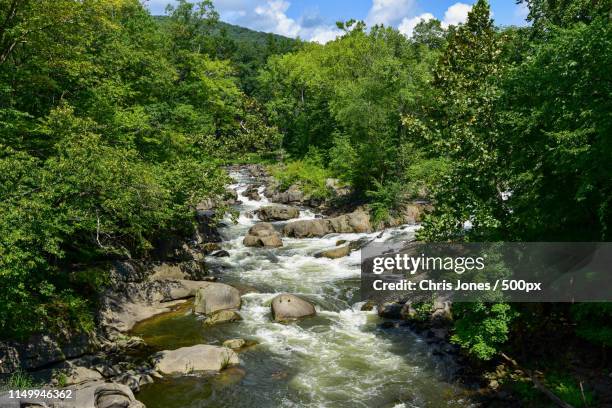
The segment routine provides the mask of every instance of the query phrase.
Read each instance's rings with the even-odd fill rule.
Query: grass
[[[273,177],[279,181],[281,190],[284,191],[294,184],[299,184],[305,194],[309,195],[313,198],[318,199],[324,199],[330,197],[330,192],[326,185],[326,180],[332,177],[330,171],[308,160],[297,160],[284,164],[280,164],[268,166],[268,170]]]
[[[37,384],[33,378],[26,372],[21,370],[17,370],[9,376],[7,380],[0,383],[0,391],[15,390],[19,390],[35,388]]]
[[[581,390],[579,383],[570,375],[558,372],[546,373],[544,382],[547,388],[562,400],[576,408],[582,408],[595,407],[596,400],[592,392],[588,390]],[[521,400],[528,406],[546,406],[550,405],[550,401],[534,387],[531,381],[517,381],[512,384],[512,389]]]

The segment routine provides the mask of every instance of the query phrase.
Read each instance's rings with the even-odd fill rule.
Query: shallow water
[[[214,376],[189,376],[164,379],[143,387],[137,397],[150,408],[213,407],[462,407],[471,405],[462,397],[463,391],[445,381],[449,371],[432,356],[424,341],[404,327],[385,329],[380,326],[382,320],[373,312],[360,311],[359,298],[360,251],[336,260],[312,257],[317,251],[335,246],[337,239],[353,240],[366,236],[374,239],[378,234],[333,234],[322,238],[308,239],[283,239],[284,247],[276,249],[245,248],[242,244],[243,235],[259,219],[247,217],[247,213],[267,204],[267,200],[253,201],[241,196],[243,203],[236,208],[241,212],[238,222],[222,228],[223,248],[230,252],[231,257],[208,260],[220,271],[221,282],[253,286],[259,293],[243,294],[242,321],[204,328],[200,318],[191,313],[189,305],[184,305],[169,314],[158,316],[137,325],[133,333],[142,336],[154,350],[172,349],[200,343],[219,344],[230,338],[243,338],[256,341],[257,345],[240,352],[241,366]],[[270,304],[273,297],[282,292],[296,293],[316,303],[318,316],[289,324],[272,322],[270,315]],[[417,226],[405,226],[387,231],[378,239],[384,241],[413,237]],[[234,173],[239,195],[252,180],[240,173]],[[305,209],[300,215],[301,219],[314,218],[315,214]],[[283,223],[273,223],[280,228]]]

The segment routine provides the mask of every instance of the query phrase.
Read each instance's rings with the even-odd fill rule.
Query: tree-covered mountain
[[[271,33],[266,33],[227,23],[216,19],[210,26],[206,27],[208,44],[204,49],[206,53],[219,59],[230,59],[237,70],[241,86],[247,94],[252,94],[257,87],[256,78],[259,70],[263,68],[269,57],[276,54],[283,54],[301,48],[302,41]],[[173,23],[168,16],[154,16],[155,21],[162,27]],[[185,8],[190,6],[185,4]]]

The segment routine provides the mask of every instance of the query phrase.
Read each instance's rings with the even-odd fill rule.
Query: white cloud
[[[526,3],[520,3],[515,6],[514,13],[514,18],[515,24],[520,25],[526,25],[527,23],[526,19],[527,19],[529,13],[529,9]]]
[[[404,18],[398,27],[398,29],[400,32],[408,37],[412,37],[415,26],[422,21],[427,21],[431,20],[435,18],[431,13],[423,13],[423,14],[410,18]]]
[[[402,18],[406,17],[412,13],[415,7],[415,0],[374,0],[365,21],[370,26],[377,24],[394,25],[402,20]]]
[[[310,41],[316,42],[322,44],[324,44],[335,39],[343,34],[343,32],[337,28],[327,27],[317,27],[310,33],[309,37]]]
[[[324,43],[334,39],[343,33],[334,26],[326,24],[320,16],[312,12],[308,15],[303,16],[297,20],[286,15],[291,3],[285,0],[216,0],[214,4],[220,14],[222,20],[259,31],[270,32],[290,37],[299,37],[305,40]]]
[[[463,23],[467,20],[468,13],[472,8],[472,6],[464,3],[456,3],[449,7],[446,11],[442,22],[442,26],[446,28],[451,25],[455,25]]]
[[[293,37],[297,36],[301,27],[296,22],[296,21],[288,17],[285,13],[291,4],[282,0],[271,0],[264,4],[256,7],[254,11],[260,24],[267,29],[267,31],[286,36]]]

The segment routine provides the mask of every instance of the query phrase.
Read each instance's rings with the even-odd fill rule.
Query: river
[[[257,345],[239,352],[241,365],[216,375],[200,376],[167,377],[145,386],[137,396],[149,408],[256,407],[465,407],[470,405],[462,390],[448,382],[450,368],[435,357],[426,342],[405,326],[393,327],[379,324],[383,321],[374,311],[362,311],[359,296],[360,254],[357,250],[347,257],[333,260],[312,257],[317,251],[335,246],[337,239],[353,240],[366,236],[384,241],[413,237],[417,226],[404,226],[373,234],[334,234],[322,238],[304,239],[283,238],[284,246],[276,249],[247,248],[242,245],[242,240],[248,229],[258,221],[257,217],[248,217],[249,213],[268,203],[266,199],[254,201],[240,195],[254,180],[244,172],[233,172],[232,176],[236,181],[235,188],[242,203],[235,208],[241,213],[236,223],[227,222],[221,229],[223,239],[222,248],[229,251],[230,257],[208,259],[212,269],[218,273],[222,282],[239,287],[252,287],[258,292],[243,294],[242,321],[204,328],[201,318],[193,314],[188,304],[170,313],[152,318],[137,325],[132,333],[142,337],[153,349],[162,350],[203,343],[220,345],[225,339],[240,338],[256,341]],[[273,297],[282,292],[296,293],[316,304],[318,316],[287,324],[274,322],[270,316],[270,304]],[[315,213],[305,209],[300,212],[300,219],[315,218]]]

